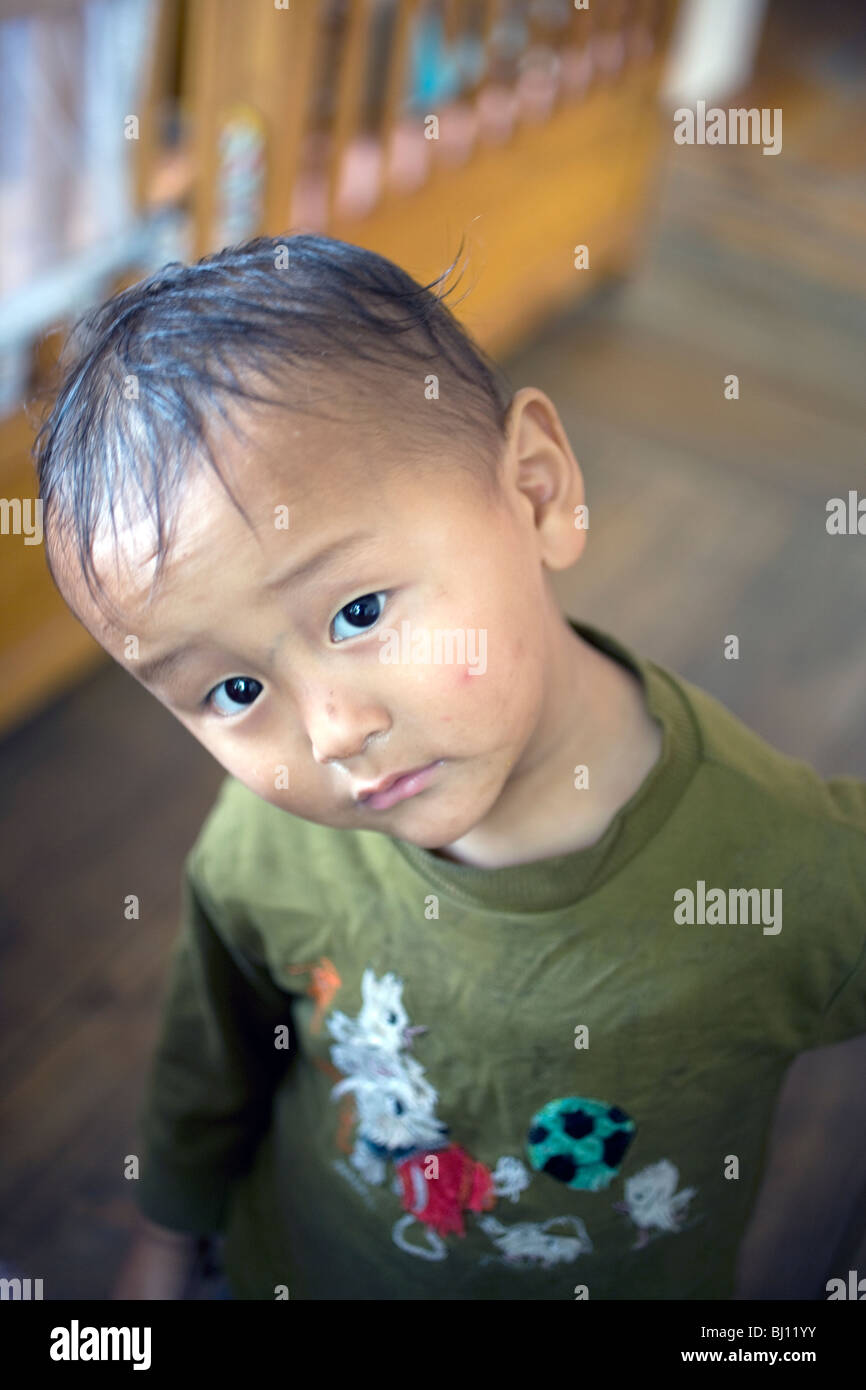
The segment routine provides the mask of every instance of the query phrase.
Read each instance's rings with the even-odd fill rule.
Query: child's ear
[[[552,570],[567,569],[579,559],[585,546],[588,516],[584,501],[583,477],[555,407],[546,394],[537,388],[527,387],[516,392],[510,405],[506,429],[508,441],[505,456],[505,480],[531,507],[542,563]]]

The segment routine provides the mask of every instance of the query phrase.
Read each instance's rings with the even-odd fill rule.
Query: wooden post
[[[340,35],[340,57],[337,77],[336,102],[328,160],[328,224],[333,221],[346,152],[360,127],[361,104],[369,51],[371,10],[370,0],[351,0],[348,16]]]

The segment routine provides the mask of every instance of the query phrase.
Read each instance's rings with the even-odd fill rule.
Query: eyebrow
[[[345,554],[350,546],[375,539],[374,533],[359,530],[322,548],[312,556],[270,580],[262,588],[262,592],[271,594],[283,590],[289,583],[306,580]],[[206,649],[209,644],[197,641],[170,651],[138,664],[136,674],[139,681],[150,684],[164,684],[170,675],[195,652]]]

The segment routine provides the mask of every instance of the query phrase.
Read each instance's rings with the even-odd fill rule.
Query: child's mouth
[[[440,759],[419,769],[413,770],[396,779],[387,789],[359,797],[356,802],[360,807],[378,810],[386,809],[399,802],[415,795],[424,790],[434,776],[437,769],[442,765],[444,760]]]

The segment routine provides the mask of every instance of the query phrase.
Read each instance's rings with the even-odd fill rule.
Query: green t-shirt
[[[866,783],[849,777],[823,782],[807,764],[774,750],[704,692],[583,623],[572,624],[580,635],[636,671],[664,735],[661,758],[594,847],[494,871],[461,865],[377,832],[331,829],[288,815],[228,777],[184,867],[183,918],[144,1110],[140,1207],[153,1221],[181,1230],[224,1233],[227,1275],[238,1298],[273,1299],[279,1285],[294,1299],[569,1299],[584,1285],[591,1299],[726,1299],[733,1293],[734,1261],[759,1186],[774,1106],[785,1071],[799,1051],[866,1033]]]

